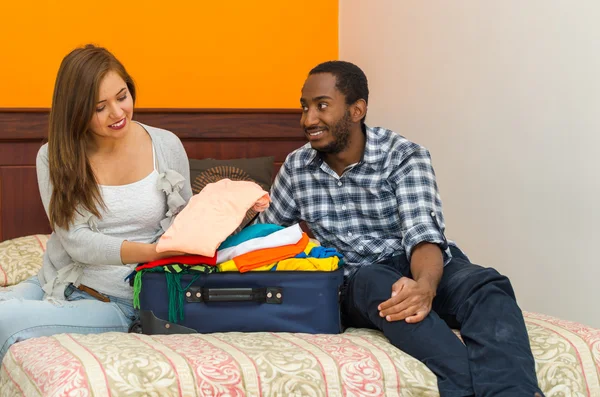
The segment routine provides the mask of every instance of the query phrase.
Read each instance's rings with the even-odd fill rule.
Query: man
[[[375,328],[381,330],[395,346],[426,364],[438,376],[438,387],[442,396],[542,396],[536,378],[533,358],[524,321],[509,280],[493,269],[472,264],[453,242],[447,242],[440,198],[429,154],[426,149],[387,129],[367,127],[364,122],[368,103],[368,86],[366,77],[360,68],[348,62],[333,61],[320,64],[311,71],[302,89],[301,105],[303,110],[301,123],[309,143],[289,155],[278,174],[271,191],[272,205],[259,218],[260,222],[288,225],[304,219],[321,244],[335,248],[345,255],[345,285],[342,301],[342,312],[346,326]],[[465,345],[452,333],[451,327],[460,328]]]

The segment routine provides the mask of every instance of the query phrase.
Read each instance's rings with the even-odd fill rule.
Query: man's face
[[[317,73],[308,77],[302,89],[301,104],[303,111],[301,119],[301,125],[313,149],[323,153],[333,154],[340,153],[348,147],[351,121],[349,109],[346,104],[344,95],[336,88],[336,77],[329,73]]]

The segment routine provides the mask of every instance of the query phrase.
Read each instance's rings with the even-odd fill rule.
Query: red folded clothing
[[[136,268],[136,270],[146,269],[161,266],[177,263],[177,264],[194,265],[203,265],[216,266],[216,253],[213,257],[209,257],[198,255],[191,255],[175,256],[154,261],[139,265]]]

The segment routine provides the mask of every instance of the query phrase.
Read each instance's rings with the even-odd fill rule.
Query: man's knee
[[[510,281],[508,277],[499,273],[496,269],[492,268],[483,268],[482,273],[480,275],[483,285],[483,289],[500,291],[506,294],[512,298],[516,300],[514,290]]]
[[[514,298],[514,292],[510,280],[505,276],[499,273],[496,269],[489,267],[484,267],[469,263],[463,264],[459,262],[459,267],[451,270],[451,273],[443,284],[442,288],[447,289],[448,292],[457,293],[465,297],[472,296],[479,293],[493,289],[503,292]]]
[[[396,270],[389,266],[382,264],[372,264],[374,265],[361,266],[354,275],[351,280],[352,288],[355,295],[358,294],[369,296],[375,294],[389,297],[391,294],[391,286],[402,276]]]

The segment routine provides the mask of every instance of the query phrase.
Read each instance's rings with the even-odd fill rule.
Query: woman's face
[[[92,132],[98,136],[104,138],[118,138],[122,137],[129,131],[133,113],[133,100],[125,82],[115,71],[109,71],[100,83],[99,92],[99,100],[96,106],[95,112],[92,118],[90,127]]]

